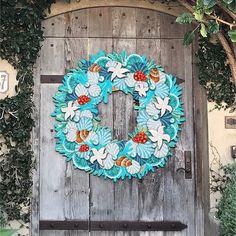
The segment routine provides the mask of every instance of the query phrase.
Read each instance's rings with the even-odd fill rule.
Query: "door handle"
[[[184,171],[185,173],[185,179],[192,179],[192,164],[191,151],[184,151],[184,155],[185,165],[184,169],[183,167],[178,168],[176,171],[177,172]]]

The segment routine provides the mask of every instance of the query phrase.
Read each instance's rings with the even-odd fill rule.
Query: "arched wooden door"
[[[38,223],[41,236],[78,235],[148,235],[185,236],[203,235],[203,211],[198,191],[200,183],[196,177],[198,173],[195,147],[198,148],[194,141],[198,134],[195,130],[200,122],[194,128],[194,120],[199,119],[193,115],[204,98],[200,98],[196,104],[193,99],[194,90],[193,81],[194,74],[193,53],[192,46],[184,47],[182,40],[187,27],[176,24],[174,17],[154,11],[135,8],[111,7],[101,7],[75,11],[47,19],[44,23],[45,38],[36,70],[36,76],[40,78],[40,83],[36,83],[36,105],[40,107],[34,145],[38,151],[39,163],[38,173],[39,179],[35,179],[35,191],[38,195],[38,199],[33,201],[33,235],[37,235]],[[55,142],[53,128],[55,121],[50,115],[55,110],[52,98],[57,90],[61,79],[66,70],[75,66],[79,59],[84,58],[101,50],[118,52],[125,49],[129,53],[146,54],[149,58],[154,59],[164,67],[167,73],[171,73],[182,79],[184,109],[186,116],[178,144],[174,152],[174,157],[170,160],[165,168],[148,175],[140,182],[136,179],[121,181],[114,183],[73,168],[72,163],[66,163],[64,158],[54,150]],[[100,107],[100,112],[104,123],[113,129],[113,136],[120,139],[127,138],[127,133],[135,127],[135,115],[132,98],[119,92],[110,96],[109,104]],[[186,165],[190,165],[191,171],[190,175],[185,174],[183,170],[177,171],[181,167],[186,169]],[[176,221],[181,222],[182,226],[177,225]],[[106,223],[111,220],[114,224]],[[184,224],[187,228],[181,229]],[[34,216],[39,212],[38,218]],[[140,222],[152,222],[143,224]]]

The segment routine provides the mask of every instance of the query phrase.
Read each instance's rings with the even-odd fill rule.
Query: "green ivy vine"
[[[51,0],[1,0],[0,36],[0,59],[6,59],[17,71],[18,86],[15,87],[17,94],[13,97],[0,100],[0,177],[1,181],[0,186],[0,209],[4,211],[8,220],[22,220],[28,223],[30,212],[30,200],[32,181],[32,169],[34,165],[32,148],[31,147],[31,133],[34,123],[32,116],[34,105],[32,100],[33,92],[33,66],[36,60],[41,47],[41,43],[43,40],[43,32],[41,29],[41,23],[45,16],[45,11],[55,1]]]
[[[215,102],[215,109],[229,109],[233,112],[236,108],[235,97],[236,91],[236,87],[234,83],[230,80],[231,76],[231,71],[229,66],[227,63],[227,57],[225,52],[223,48],[220,44],[214,44],[208,41],[210,39],[201,39],[199,42],[199,49],[198,54],[199,62],[198,67],[199,65],[199,81],[202,86],[206,89],[208,100],[211,102]]]
[[[32,170],[34,167],[34,161],[31,143],[31,133],[34,123],[32,116],[34,109],[34,105],[32,100],[33,92],[33,67],[39,53],[43,39],[43,32],[41,28],[41,23],[45,16],[45,12],[55,0],[1,0],[0,10],[1,14],[0,23],[0,59],[6,59],[17,71],[17,76],[18,84],[16,87],[16,95],[12,97],[8,97],[0,101],[0,187],[0,208],[7,217],[8,220],[22,220],[28,223],[30,214],[30,201],[32,181]],[[221,46],[217,45],[213,45],[206,41],[201,41],[198,55],[200,61],[199,65],[200,69],[200,82],[207,90],[209,100],[216,102],[218,108],[234,107],[235,87],[230,81],[221,78],[230,78],[230,71],[226,61],[226,56]]]

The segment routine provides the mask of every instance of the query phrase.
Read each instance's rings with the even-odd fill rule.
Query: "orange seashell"
[[[130,160],[129,159],[126,163],[126,167],[131,166],[132,165],[132,161]]]
[[[89,135],[89,131],[85,129],[86,130],[77,131],[76,138],[76,142],[80,143],[84,141],[87,137]]]
[[[116,160],[116,165],[118,166],[122,166],[126,167],[132,165],[132,161],[127,158],[128,157],[123,156],[121,157],[120,158]]]
[[[127,161],[129,161],[129,159],[128,158],[124,158],[121,162],[121,166],[126,166]]]
[[[124,156],[120,157],[120,158],[116,160],[116,164],[117,166],[121,166],[121,162],[127,157]]]
[[[159,83],[160,77],[159,72],[157,68],[153,68],[150,72],[149,76],[153,81],[157,83],[158,81]]]
[[[94,72],[100,72],[101,71],[101,67],[100,66],[96,64],[92,64],[89,68],[89,71]]]

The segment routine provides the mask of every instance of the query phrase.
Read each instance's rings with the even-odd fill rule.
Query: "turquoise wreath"
[[[129,55],[124,51],[119,54],[114,52],[109,55],[102,51],[96,55],[90,56],[90,60],[81,60],[78,65],[78,68],[72,70],[64,76],[63,84],[59,86],[58,91],[54,97],[55,107],[55,111],[52,115],[58,121],[55,125],[56,136],[57,141],[56,146],[56,150],[67,158],[68,161],[72,160],[75,167],[93,174],[115,180],[135,177],[140,179],[150,171],[154,171],[154,167],[163,167],[171,154],[170,148],[176,147],[180,125],[184,120],[181,98],[181,88],[176,85],[176,78],[169,74],[166,74],[161,67],[157,65],[152,61],[148,61],[145,56],[134,54]],[[138,111],[137,120],[137,126],[133,132],[129,134],[130,140],[114,140],[112,137],[112,131],[107,127],[101,126],[99,117],[98,104],[102,102],[107,103],[109,94],[119,90],[127,94],[131,94],[136,102],[134,108]]]

